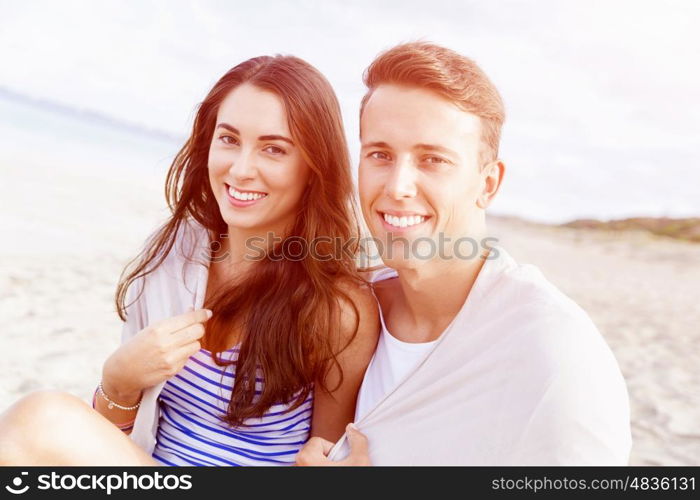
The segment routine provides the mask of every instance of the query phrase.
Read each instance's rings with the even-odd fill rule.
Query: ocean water
[[[522,144],[518,135],[505,136],[501,154],[505,157],[507,169],[504,183],[489,211],[496,215],[511,215],[540,222],[559,223],[578,218],[612,219],[637,216],[660,217],[687,217],[700,215],[700,178],[694,164],[695,156],[687,151],[670,151],[666,148],[645,151],[632,148],[602,149],[561,140],[551,144],[542,143]],[[42,163],[52,165],[58,174],[71,168],[86,166],[108,170],[109,175],[122,175],[131,179],[135,171],[161,182],[174,156],[186,140],[186,130],[181,137],[135,124],[124,123],[108,117],[22,96],[0,88],[0,162]],[[357,139],[349,140],[350,148],[359,149]],[[358,151],[351,151],[356,165]]]
[[[135,171],[158,175],[166,171],[174,156],[185,141],[185,137],[180,138],[144,128],[111,120],[105,117],[21,97],[0,91],[0,159],[7,161],[47,162],[56,166],[57,172],[62,168],[87,165],[110,169],[123,170],[126,174]]]

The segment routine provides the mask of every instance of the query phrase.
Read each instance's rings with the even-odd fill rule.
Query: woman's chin
[[[249,218],[235,217],[224,217],[224,221],[225,221],[230,230],[252,230],[259,229],[264,230],[262,229],[266,226],[258,221]]]
[[[223,219],[229,228],[234,229],[244,229],[249,230],[265,226],[264,221],[261,221],[259,215],[250,213],[246,214],[238,212],[234,209],[227,207],[221,214]]]

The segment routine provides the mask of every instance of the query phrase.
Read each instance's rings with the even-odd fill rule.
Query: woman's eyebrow
[[[288,143],[294,147],[294,142],[289,138],[285,136],[276,134],[267,135],[259,136],[257,140],[261,141],[280,140]],[[216,128],[222,128],[227,130],[235,134],[240,136],[240,133],[238,129],[229,124],[223,122],[218,124],[217,124]]]
[[[220,123],[218,124],[217,124],[216,128],[223,128],[232,132],[237,135],[241,135],[240,134],[239,130],[232,126],[226,123]]]
[[[262,135],[264,136],[259,136],[258,139],[260,141],[279,140],[284,141],[288,143],[293,146],[294,144],[292,140],[291,139],[281,135]]]

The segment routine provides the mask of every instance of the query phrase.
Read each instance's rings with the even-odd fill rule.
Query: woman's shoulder
[[[369,283],[358,280],[344,280],[338,285],[345,296],[340,302],[340,327],[339,334],[344,344],[349,341],[375,345],[381,328],[379,317],[379,310],[377,301]]]
[[[162,226],[153,232],[146,241],[144,251],[148,253],[151,248],[155,254],[155,258],[131,284],[128,291],[128,298],[143,301],[152,301],[167,294],[172,295],[183,287],[188,290],[196,288],[196,282],[199,277],[198,266],[208,266],[208,261],[210,257],[209,235],[207,229],[194,220],[188,219],[181,222],[177,228],[172,239],[172,244],[164,245],[159,254],[157,248],[160,238],[163,234],[164,227]]]
[[[188,218],[180,222],[176,230],[172,246],[169,250],[164,260],[176,265],[179,267],[183,266],[188,262],[198,262],[206,265],[211,256],[210,232],[201,224],[192,218]]]

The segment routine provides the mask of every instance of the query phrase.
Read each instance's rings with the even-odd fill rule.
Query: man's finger
[[[368,454],[368,442],[367,437],[363,434],[352,424],[348,424],[346,431],[349,445],[351,450],[349,456],[350,457],[357,456],[366,457]]]
[[[330,452],[334,445],[334,443],[321,438],[319,438],[323,447],[322,449],[324,456],[328,456]]]
[[[326,457],[334,445],[335,444],[320,437],[312,437],[305,446],[309,448],[309,450],[315,454],[319,453]]]
[[[331,463],[326,456],[333,444],[320,437],[312,437],[304,446],[297,456],[296,463],[303,466],[311,466],[328,465]]]

